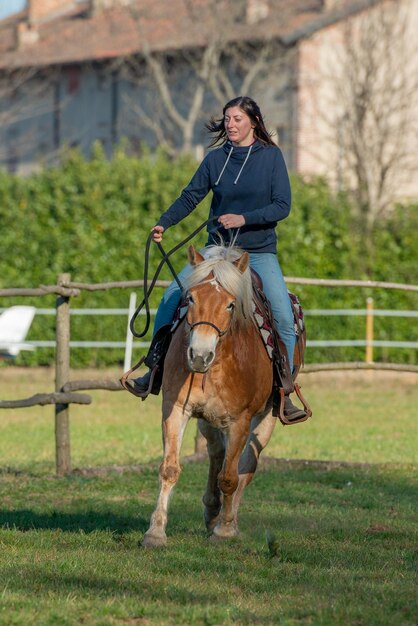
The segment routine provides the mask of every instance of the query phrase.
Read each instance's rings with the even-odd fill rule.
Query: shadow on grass
[[[141,516],[119,515],[110,510],[105,512],[100,512],[93,510],[75,513],[70,513],[58,511],[54,511],[48,514],[37,513],[28,509],[14,510],[0,510],[0,528],[20,531],[24,532],[36,530],[60,530],[64,532],[83,532],[88,533],[107,530],[119,534],[134,531],[145,532],[148,527],[149,519]]]
[[[409,534],[412,508],[417,496],[417,487],[412,471],[401,473],[394,468],[370,467],[317,468],[284,466],[264,467],[257,473],[253,482],[246,491],[240,510],[240,528],[245,532],[269,529],[280,532],[291,531],[304,534],[328,534],[335,541],[342,541],[352,535],[354,528],[359,524],[366,529],[370,526],[367,541],[396,535],[398,539]],[[54,480],[45,485],[45,481],[21,483],[20,477],[8,485],[8,500],[11,507],[3,506],[0,510],[0,528],[13,529],[24,532],[34,530],[58,530],[75,533],[81,531],[87,533],[104,530],[120,535],[135,531],[146,532],[154,506],[158,488],[158,472],[154,469],[144,473],[140,489],[144,489],[142,500],[133,499],[129,496],[131,484],[133,496],[137,488],[136,477],[123,476],[123,495],[127,498],[115,503],[108,503],[107,498],[121,492],[121,477],[108,476],[106,480],[98,478]],[[170,506],[168,534],[182,536],[193,533],[204,534],[201,499],[207,470],[199,463],[185,466]],[[405,525],[397,523],[403,518]],[[62,506],[63,495],[67,498]]]

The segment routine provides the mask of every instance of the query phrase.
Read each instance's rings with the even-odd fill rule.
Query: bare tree
[[[143,86],[150,77],[154,88],[148,97],[151,102],[148,113],[145,107],[141,107],[137,102],[133,103],[133,109],[137,114],[140,121],[154,133],[159,145],[164,146],[168,152],[174,155],[178,152],[191,152],[193,144],[193,136],[196,123],[202,114],[205,92],[211,76],[217,66],[220,53],[220,47],[217,41],[213,41],[204,48],[200,59],[191,51],[182,51],[181,55],[185,72],[189,73],[182,86],[171,84],[168,67],[171,61],[166,55],[152,53],[146,44],[142,50],[148,72],[142,82]]]
[[[13,170],[22,159],[23,155],[27,155],[34,151],[39,141],[38,131],[34,127],[33,121],[46,114],[50,114],[54,107],[53,88],[56,78],[56,72],[44,72],[31,68],[15,68],[8,70],[2,70],[0,77],[0,126],[3,137],[0,143],[0,159],[8,165],[9,169]]]
[[[0,77],[0,127],[2,130],[3,137],[0,148],[0,160],[5,160],[9,159],[9,161],[18,160],[18,156],[22,148],[20,144],[19,140],[15,140],[13,146],[7,145],[11,142],[4,137],[5,133],[13,134],[13,125],[21,121],[30,115],[28,103],[24,103],[19,96],[22,90],[30,81],[33,76],[33,70],[10,71],[2,70]]]
[[[231,40],[230,34],[236,25],[236,20],[243,19],[242,12],[247,3],[221,3],[211,0],[196,7],[196,3],[185,0],[188,13],[188,22],[194,29],[200,29],[201,43],[170,54],[152,51],[142,22],[148,15],[132,4],[130,11],[136,25],[141,54],[124,59],[123,73],[143,88],[144,99],[141,103],[130,98],[129,106],[136,114],[141,124],[153,133],[159,145],[163,146],[172,154],[192,151],[197,124],[217,110],[229,99],[239,94],[248,94],[272,75],[280,78],[284,61],[284,48],[272,37],[254,41],[245,36]],[[283,88],[281,81],[277,78],[278,92]],[[222,8],[231,8],[220,15]]]
[[[334,128],[334,140],[339,147],[340,168],[339,181],[342,188],[350,190],[367,240],[369,238],[378,219],[387,216],[399,195],[399,188],[411,177],[416,159],[416,142],[418,138],[417,117],[417,82],[418,49],[409,36],[408,3],[386,2],[366,12],[361,18],[347,22],[343,30],[342,51],[338,56],[333,81],[335,92],[335,107],[339,111]]]

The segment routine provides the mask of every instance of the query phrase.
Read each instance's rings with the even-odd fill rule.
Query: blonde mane
[[[252,293],[252,283],[249,265],[242,274],[233,263],[243,254],[243,250],[234,246],[213,245],[206,248],[200,252],[204,256],[205,260],[193,267],[193,271],[187,280],[187,288],[191,288],[204,282],[212,272],[214,278],[221,287],[236,298],[236,308],[235,319],[238,324],[244,325],[250,322],[256,323],[253,316]]]

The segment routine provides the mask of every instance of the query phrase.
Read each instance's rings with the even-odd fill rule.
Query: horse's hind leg
[[[229,428],[228,439],[223,467],[218,477],[219,485],[223,495],[222,507],[219,515],[219,519],[213,530],[213,536],[216,538],[232,538],[239,535],[239,531],[234,517],[233,506],[233,495],[237,488],[238,484],[238,463],[248,435],[249,429],[249,421],[240,420],[236,422],[232,422]]]
[[[267,445],[275,428],[278,419],[272,415],[271,409],[265,416],[257,416],[253,418],[251,425],[250,433],[244,450],[239,463],[239,478],[238,485],[233,497],[233,510],[235,523],[237,523],[239,505],[245,488],[249,485],[256,471],[260,454]]]
[[[159,469],[160,489],[157,505],[151,517],[150,526],[143,538],[142,545],[146,547],[155,547],[165,545],[167,541],[166,530],[169,499],[172,491],[180,475],[181,469],[179,461],[181,445],[185,428],[189,418],[189,414],[184,413],[181,407],[175,406],[165,411],[163,403],[163,433],[164,457]]]
[[[218,484],[218,476],[222,468],[225,454],[225,443],[223,434],[200,418],[198,422],[199,429],[206,439],[209,458],[209,467],[208,478],[205,492],[202,499],[204,506],[204,517],[206,526],[208,530],[212,530],[217,522],[222,503],[221,496],[221,491]]]

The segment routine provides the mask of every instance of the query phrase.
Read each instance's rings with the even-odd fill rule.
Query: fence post
[[[366,350],[365,359],[366,363],[373,363],[373,334],[374,330],[373,327],[374,322],[373,309],[373,300],[372,296],[367,298],[366,315]]]
[[[58,296],[56,300],[56,368],[55,391],[60,393],[64,384],[69,381],[70,367],[70,298],[67,296]],[[56,461],[56,473],[61,476],[68,474],[71,470],[69,415],[69,404],[55,404],[55,439]],[[70,274],[65,273],[58,276],[58,286],[70,281]]]
[[[125,347],[124,368],[124,372],[126,372],[131,368],[132,360],[133,340],[133,336],[130,330],[130,321],[134,314],[136,309],[136,293],[132,292],[130,295],[129,306],[128,318],[126,340]]]

